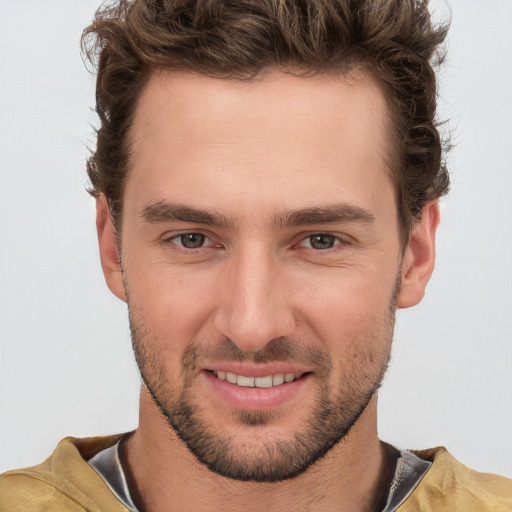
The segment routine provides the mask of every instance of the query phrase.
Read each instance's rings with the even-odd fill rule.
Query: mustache
[[[332,361],[327,353],[317,347],[308,346],[286,337],[281,337],[270,340],[267,344],[258,351],[250,352],[241,349],[230,339],[225,337],[215,344],[192,344],[185,351],[183,355],[183,367],[192,369],[198,366],[198,362],[204,360],[211,362],[221,361],[226,362],[240,362],[258,364],[263,364],[273,362],[291,362],[300,363],[311,368],[330,372],[332,368]]]

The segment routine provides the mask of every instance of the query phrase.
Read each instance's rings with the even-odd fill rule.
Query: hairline
[[[204,70],[200,71],[189,67],[162,67],[148,68],[141,74],[140,85],[135,103],[132,109],[128,123],[128,128],[125,140],[127,158],[121,187],[118,199],[118,205],[108,204],[120,245],[122,232],[124,197],[127,183],[131,169],[132,157],[136,142],[133,136],[133,129],[139,107],[139,103],[150,81],[156,76],[163,74],[179,74],[192,76],[200,76],[242,83],[253,83],[259,80],[263,80],[270,74],[276,71],[300,78],[312,78],[316,76],[329,76],[333,79],[348,80],[360,80],[370,77],[381,90],[383,97],[390,129],[385,135],[384,164],[394,189],[398,232],[401,249],[405,250],[414,221],[408,224],[400,211],[400,188],[399,178],[400,174],[397,168],[401,165],[399,152],[397,148],[398,141],[397,116],[393,103],[382,80],[374,71],[370,63],[361,60],[351,62],[347,61],[345,66],[340,65],[331,68],[298,66],[290,65],[280,67],[276,66],[267,66],[263,67],[255,73],[222,75],[213,69],[209,72]],[[357,72],[362,75],[356,77]],[[382,130],[387,129],[383,125]]]

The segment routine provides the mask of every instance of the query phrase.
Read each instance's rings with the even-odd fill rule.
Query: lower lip
[[[260,411],[273,409],[283,404],[292,400],[298,396],[304,386],[310,378],[310,374],[303,375],[300,379],[290,382],[268,388],[246,387],[239,386],[219,379],[209,371],[204,371],[203,374],[208,384],[216,395],[225,403],[234,408],[242,410]]]

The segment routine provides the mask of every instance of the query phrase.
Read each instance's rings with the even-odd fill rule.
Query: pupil
[[[310,237],[310,242],[312,247],[316,249],[328,249],[333,247],[335,242],[335,237],[331,235],[318,234],[320,235],[314,235]]]
[[[191,233],[189,234],[181,235],[181,242],[184,247],[192,249],[201,247],[204,243],[205,239],[204,235],[196,233]]]

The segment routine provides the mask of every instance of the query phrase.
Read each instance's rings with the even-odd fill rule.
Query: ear
[[[100,254],[101,263],[105,279],[108,286],[112,293],[122,300],[126,302],[126,296],[125,291],[117,237],[116,233],[108,205],[105,196],[101,195],[96,202],[96,223]]]
[[[408,244],[403,258],[402,265],[401,285],[397,300],[397,308],[408,308],[416,305],[422,300],[427,285],[433,272],[435,261],[435,237],[440,218],[439,205],[436,200],[427,204],[423,209],[420,220],[415,224],[411,232]]]

